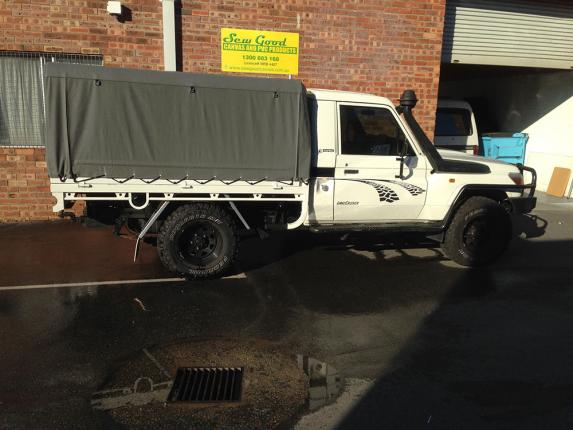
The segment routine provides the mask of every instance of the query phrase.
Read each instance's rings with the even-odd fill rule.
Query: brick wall
[[[51,206],[54,202],[49,191],[49,186],[47,179],[46,163],[44,159],[44,150],[35,148],[0,148],[0,219],[6,221],[40,219],[55,215],[51,211]]]
[[[432,133],[439,77],[441,46],[445,0],[234,0],[182,0],[180,4],[178,18],[181,29],[182,71],[220,73],[220,27],[233,27],[300,32],[300,52],[299,77],[309,87],[367,92],[385,96],[396,100],[403,89],[414,88],[421,100],[415,114],[426,130]],[[122,2],[131,12],[124,23],[106,13],[106,0],[3,0],[0,4],[0,50],[102,54],[106,66],[152,69],[162,69],[162,9],[160,0],[126,0]],[[0,221],[33,220],[53,218],[43,149],[0,148]]]

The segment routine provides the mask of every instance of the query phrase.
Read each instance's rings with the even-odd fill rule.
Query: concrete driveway
[[[245,240],[240,263],[232,277],[208,282],[179,281],[163,271],[151,247],[146,247],[138,264],[132,265],[132,240],[114,237],[105,229],[90,229],[67,223],[0,226],[3,247],[0,251],[0,429],[122,428],[104,413],[92,410],[90,396],[101,387],[114,369],[139,350],[180,340],[215,338],[270,341],[295,354],[307,354],[334,365],[347,380],[347,393],[355,393],[300,420],[298,428],[570,428],[573,418],[573,342],[573,205],[565,203],[542,204],[534,216],[516,219],[516,237],[506,255],[492,267],[468,270],[449,262],[431,243],[358,237],[319,236],[303,233],[274,236],[267,241]],[[73,287],[50,284],[86,283]]]

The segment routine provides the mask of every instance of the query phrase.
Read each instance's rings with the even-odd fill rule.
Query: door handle
[[[346,174],[358,174],[359,172],[359,170],[353,169],[345,169],[344,172]]]

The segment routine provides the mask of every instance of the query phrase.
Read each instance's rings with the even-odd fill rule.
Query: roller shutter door
[[[442,60],[447,63],[457,63],[568,69],[573,68],[573,1],[541,0],[447,0]]]

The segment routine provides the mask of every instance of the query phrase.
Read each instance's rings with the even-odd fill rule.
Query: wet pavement
[[[37,222],[24,224],[0,224],[0,234],[2,245],[0,252],[0,260],[4,270],[0,275],[0,286],[31,285],[126,280],[158,278],[170,278],[174,275],[164,270],[157,258],[155,248],[143,242],[136,264],[133,260],[135,241],[132,236],[125,234],[120,237],[113,236],[111,228],[89,228],[80,223],[66,220],[46,223]]]
[[[223,338],[240,342],[258,340],[274,343],[294,355],[305,354],[331,364],[351,384],[365,382],[367,389],[358,390],[349,407],[337,415],[336,403],[329,415],[301,428],[381,428],[570,428],[573,421],[573,205],[545,204],[535,216],[516,219],[516,237],[505,257],[489,268],[466,270],[444,259],[439,249],[429,242],[354,237],[320,236],[298,232],[275,235],[266,241],[248,240],[242,244],[242,258],[232,277],[206,282],[161,282],[97,285],[100,281],[151,279],[173,277],[161,268],[151,247],[145,246],[138,264],[132,264],[133,240],[111,236],[109,229],[89,229],[69,222],[0,226],[3,247],[0,252],[0,429],[79,429],[124,428],[104,412],[92,409],[90,399],[120,366],[146,348],[150,350],[175,342]],[[2,286],[61,283],[93,281],[97,284],[79,287],[2,290]]]

